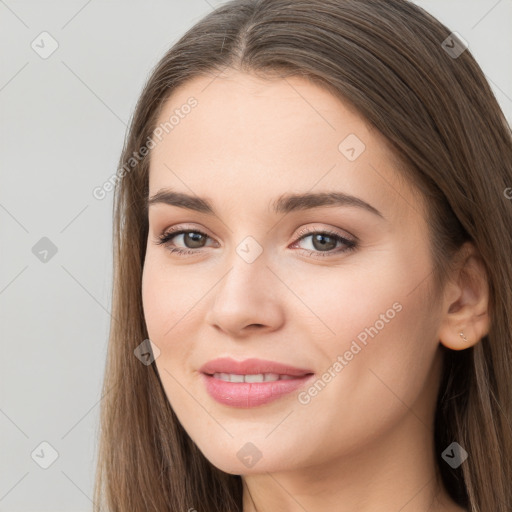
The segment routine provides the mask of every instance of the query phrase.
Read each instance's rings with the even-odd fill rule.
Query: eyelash
[[[316,234],[327,235],[334,238],[338,242],[342,242],[346,246],[343,250],[318,251],[314,251],[306,249],[299,249],[314,257],[325,257],[337,255],[355,250],[357,246],[356,242],[341,236],[337,233],[329,230],[308,230],[307,228],[298,233],[299,238],[292,244],[294,245],[305,238]],[[194,233],[199,234],[205,237],[210,238],[206,233],[196,229],[182,229],[177,228],[168,230],[161,235],[157,237],[157,241],[153,242],[157,245],[167,246],[172,239],[180,234],[189,233]],[[196,254],[202,249],[184,249],[173,247],[168,249],[170,253],[175,253],[182,256]]]

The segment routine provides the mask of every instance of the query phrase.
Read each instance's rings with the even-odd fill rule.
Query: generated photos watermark
[[[301,391],[298,395],[298,401],[303,405],[309,404],[314,397],[325,388],[328,383],[330,382],[353,360],[354,356],[361,352],[368,344],[368,337],[373,338],[388,325],[403,308],[399,302],[395,302],[385,313],[381,313],[373,325],[362,330],[352,342],[349,349],[344,352],[343,355],[338,355],[334,362],[307,390]]]
[[[100,186],[96,186],[92,191],[93,197],[98,200],[103,200],[109,192],[113,191],[117,181],[121,179],[136,167],[157,144],[162,141],[164,134],[170,133],[198,104],[197,98],[193,97],[189,97],[186,103],[175,109],[173,114],[169,117],[168,121],[159,124],[153,131],[152,136],[148,136],[144,145],[142,145],[138,152],[134,152],[128,160],[116,173],[111,176]]]

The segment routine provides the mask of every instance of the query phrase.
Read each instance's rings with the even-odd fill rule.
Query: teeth
[[[215,373],[213,377],[224,381],[240,383],[244,382],[251,383],[257,383],[273,381],[282,380],[287,380],[296,378],[288,375],[281,375],[273,373],[239,375],[241,374]]]

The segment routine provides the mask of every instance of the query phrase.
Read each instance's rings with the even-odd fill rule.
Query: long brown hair
[[[179,423],[165,395],[155,364],[143,365],[134,355],[135,348],[148,338],[141,301],[141,280],[149,225],[144,205],[148,192],[149,155],[140,157],[141,148],[148,146],[163,104],[176,87],[199,75],[214,76],[226,69],[234,69],[264,77],[300,76],[316,82],[352,106],[383,135],[401,163],[401,171],[426,199],[436,283],[443,284],[452,254],[468,239],[475,245],[485,264],[489,285],[490,332],[471,348],[459,351],[445,350],[444,368],[435,417],[436,456],[443,483],[455,502],[473,512],[510,512],[512,508],[512,235],[512,141],[510,128],[482,72],[468,49],[458,55],[448,50],[455,45],[449,29],[415,4],[402,0],[235,0],[218,7],[184,34],[155,67],[139,99],[124,145],[114,195],[114,271],[111,327],[104,382],[95,494],[95,511],[150,512],[199,510],[229,512],[242,511],[242,476],[223,473],[205,458]],[[467,461],[454,471],[440,458],[441,452],[455,440],[470,454]]]

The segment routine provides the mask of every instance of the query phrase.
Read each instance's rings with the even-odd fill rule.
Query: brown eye
[[[168,231],[160,236],[158,237],[158,241],[154,242],[159,245],[169,246],[169,251],[181,254],[191,254],[195,252],[203,247],[209,235],[197,230],[192,230],[180,229],[182,230]],[[183,243],[186,248],[176,247],[175,248],[173,240],[183,234]]]
[[[309,254],[322,257],[327,256],[332,256],[356,249],[356,242],[348,239],[335,232],[329,231],[310,231],[300,237],[294,244],[294,246],[303,240],[311,237],[311,245],[312,249],[303,249]],[[339,242],[345,247],[340,250],[335,251],[336,246]]]

